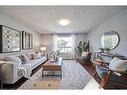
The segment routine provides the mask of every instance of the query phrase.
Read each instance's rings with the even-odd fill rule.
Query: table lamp
[[[41,56],[44,56],[44,51],[46,51],[46,47],[40,47],[41,52]]]

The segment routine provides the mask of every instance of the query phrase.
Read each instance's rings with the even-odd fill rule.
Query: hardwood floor
[[[101,80],[97,74],[95,75],[96,70],[95,69],[95,68],[90,61],[88,64],[85,64],[81,63],[81,64],[84,68],[85,69],[86,69],[91,76],[99,83],[101,82]]]

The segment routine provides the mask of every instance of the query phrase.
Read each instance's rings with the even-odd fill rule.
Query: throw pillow
[[[26,58],[22,55],[20,55],[19,58],[21,59],[22,63],[22,64],[26,64],[27,62]]]
[[[16,65],[17,63],[19,67],[22,63],[22,62],[19,57],[12,55],[13,56],[8,56],[3,59],[3,61],[12,61],[16,63]]]
[[[33,59],[40,59],[41,58],[41,54],[39,53],[35,54],[33,54]]]
[[[26,63],[29,63],[30,59],[29,58],[26,54],[23,54],[24,57],[26,61]]]
[[[127,69],[127,60],[123,60],[116,57],[114,57],[111,61],[109,65],[109,68],[112,70],[122,71],[126,71]],[[118,74],[118,73],[117,72],[117,74]]]
[[[26,54],[29,58],[31,61],[33,58],[33,54],[31,53],[26,53]]]
[[[87,56],[89,52],[82,52],[82,56]]]

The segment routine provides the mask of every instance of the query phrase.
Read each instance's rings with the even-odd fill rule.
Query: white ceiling
[[[126,8],[127,7],[113,6],[0,6],[0,10],[1,10],[5,13],[9,15],[14,17],[23,22],[28,26],[35,31],[42,33],[52,34],[55,33],[86,33],[92,30],[98,26],[103,23],[111,17],[116,14],[122,10]],[[70,24],[67,26],[61,26],[58,24],[58,20],[64,18],[65,18],[70,20]]]

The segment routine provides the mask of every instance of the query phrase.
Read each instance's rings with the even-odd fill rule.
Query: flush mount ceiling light
[[[63,26],[65,26],[71,23],[70,22],[68,19],[61,19],[60,21],[59,19],[59,24]]]

